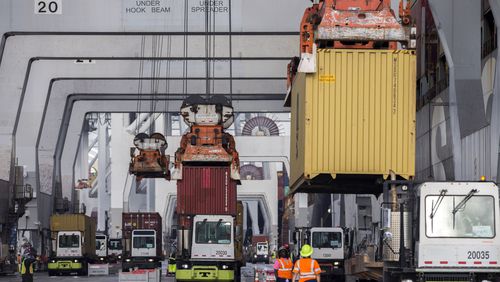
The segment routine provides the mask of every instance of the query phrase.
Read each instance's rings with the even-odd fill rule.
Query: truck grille
[[[467,274],[458,274],[448,273],[445,273],[441,274],[429,274],[425,275],[423,281],[430,282],[450,282],[467,281],[471,281],[471,277]]]

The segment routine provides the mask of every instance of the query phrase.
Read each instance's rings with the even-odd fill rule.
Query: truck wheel
[[[88,276],[88,264],[85,263],[82,267],[82,268],[78,273],[79,276]]]
[[[56,272],[51,270],[48,270],[48,276],[56,276]]]
[[[345,282],[345,277],[344,275],[340,275],[336,276],[335,275],[331,275],[330,277],[332,280],[330,281],[341,282]]]

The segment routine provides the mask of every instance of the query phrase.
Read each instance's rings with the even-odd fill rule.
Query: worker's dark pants
[[[22,282],[33,282],[33,274],[26,274],[28,273],[22,275]]]
[[[279,277],[275,280],[278,282],[291,282],[291,279],[279,278]]]
[[[26,269],[27,273],[21,275],[22,279],[22,282],[33,282],[33,273],[28,273],[33,262],[33,261],[29,259],[26,259],[25,261],[24,259],[25,271]]]

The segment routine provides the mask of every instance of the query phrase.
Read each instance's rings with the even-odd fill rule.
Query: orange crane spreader
[[[165,178],[166,180],[170,180],[169,162],[169,156],[165,156],[165,151],[168,145],[164,136],[160,133],[154,133],[150,135],[144,133],[140,133],[135,136],[134,141],[135,148],[133,147],[130,148],[131,161],[129,165],[129,173],[136,175],[136,181],[139,182],[144,178]],[[137,149],[138,154],[135,153]]]
[[[233,123],[234,117],[233,108],[229,99],[221,95],[215,95],[207,99],[204,98],[199,95],[193,95],[185,99],[181,107],[181,115],[186,123],[190,126],[190,131],[182,136],[180,147],[175,154],[175,166],[172,174],[174,179],[182,179],[182,165],[196,165],[196,163],[204,163],[208,162],[214,164],[219,163],[230,164],[231,170],[231,178],[234,180],[240,180],[239,169],[239,157],[235,147],[234,137],[224,131]]]
[[[416,49],[416,27],[412,26],[410,14],[410,1],[405,5],[400,0],[399,9],[399,21],[390,6],[390,0],[318,0],[310,7],[306,9],[302,18],[300,28],[300,62],[297,57],[288,65],[288,88],[290,89],[293,78],[296,71],[308,73],[316,72],[316,48],[355,49],[397,49],[397,42],[402,44],[403,49]]]

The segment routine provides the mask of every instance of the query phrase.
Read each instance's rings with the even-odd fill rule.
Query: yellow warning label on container
[[[336,79],[335,75],[320,75],[319,79],[321,83],[322,82],[329,82],[334,83]]]

